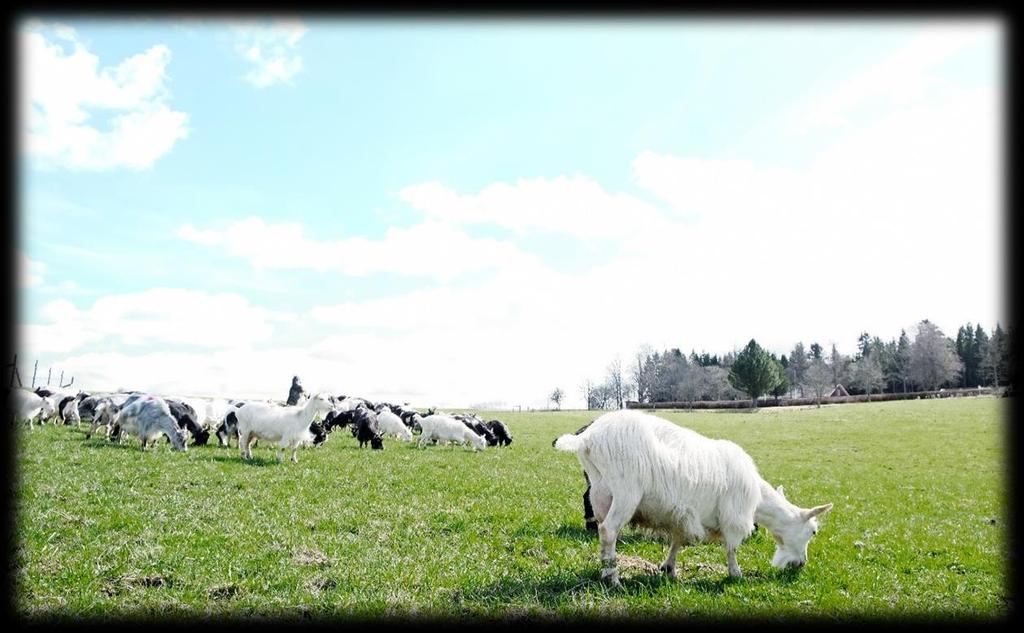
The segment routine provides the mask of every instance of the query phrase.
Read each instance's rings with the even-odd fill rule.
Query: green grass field
[[[241,462],[236,448],[192,447],[183,455],[162,444],[144,454],[135,440],[118,446],[69,427],[20,428],[16,433],[15,610],[26,616],[190,616],[515,618],[521,616],[772,618],[1002,618],[1008,614],[1006,467],[1007,401],[985,397],[825,406],[819,409],[766,409],[756,412],[662,412],[658,414],[711,437],[733,439],[751,454],[764,477],[800,506],[834,502],[809,550],[809,564],[800,572],[777,572],[768,565],[775,543],[762,528],[738,550],[744,579],[727,580],[724,549],[716,543],[682,549],[674,581],[655,573],[667,550],[666,543],[627,527],[618,545],[623,587],[615,590],[598,580],[598,542],[583,526],[581,498],[585,485],[576,457],[553,450],[551,440],[597,417],[594,412],[500,413],[514,434],[513,446],[476,453],[444,446],[420,449],[391,439],[383,452],[361,449],[345,429],[335,433],[323,447],[299,451],[299,463],[277,463],[272,448],[256,446],[252,463]]]

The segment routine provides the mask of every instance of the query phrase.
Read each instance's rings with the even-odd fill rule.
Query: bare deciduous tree
[[[555,403],[557,409],[560,409],[560,405],[562,400],[564,396],[564,392],[559,388],[555,388],[549,397],[549,400]]]
[[[615,358],[608,366],[607,371],[606,385],[611,399],[620,410],[623,406],[623,401],[625,397],[625,383],[622,371],[622,365],[619,358]]]
[[[873,390],[881,390],[884,384],[885,380],[884,374],[880,363],[875,354],[871,354],[863,357],[858,360],[853,362],[850,368],[850,384],[860,389],[862,389],[867,393],[870,401],[870,395]]]
[[[910,347],[909,376],[912,381],[927,390],[933,390],[946,383],[956,380],[964,365],[956,355],[954,343],[946,337],[936,325],[927,320],[918,323],[918,332]]]
[[[824,361],[820,359],[812,359],[807,369],[804,374],[804,384],[809,388],[816,398],[816,406],[820,407],[822,397],[824,397],[825,392],[834,387],[832,381],[833,375],[832,371]]]
[[[654,363],[650,362],[654,350],[648,345],[644,345],[636,351],[630,371],[632,384],[631,385],[636,394],[638,402],[648,402],[651,398],[651,388],[654,376]]]

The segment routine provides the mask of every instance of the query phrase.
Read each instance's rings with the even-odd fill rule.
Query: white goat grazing
[[[279,461],[283,461],[283,450],[289,447],[292,451],[291,461],[297,462],[297,449],[300,444],[313,442],[313,436],[309,428],[316,414],[326,415],[333,407],[330,397],[324,394],[316,394],[300,406],[288,406],[257,402],[247,402],[235,410],[241,457],[246,460],[251,458],[251,439],[262,439],[268,442],[278,442],[280,449],[277,455]]]
[[[555,449],[576,453],[591,483],[590,497],[598,524],[603,577],[619,585],[615,548],[617,536],[627,521],[669,534],[671,547],[661,570],[674,577],[677,551],[682,544],[707,540],[724,540],[730,577],[742,576],[736,557],[737,546],[753,531],[755,521],[772,533],[777,545],[771,564],[776,568],[804,566],[807,559],[807,544],[817,529],[816,516],[831,509],[832,503],[806,509],[794,505],[762,479],[749,455],[731,441],[711,439],[662,419],[636,411],[624,410],[602,415],[579,435],[567,434],[556,439]]]
[[[179,401],[189,405],[195,410],[198,424],[208,431],[215,432],[217,428],[223,421],[226,414],[231,406],[226,399],[216,398],[212,399],[202,398],[178,398]]]
[[[41,424],[55,413],[55,408],[51,400],[40,396],[32,391],[22,388],[16,388],[10,392],[8,401],[10,412],[14,417],[14,422],[28,422],[30,429],[34,428],[34,422],[38,420]]]
[[[398,416],[386,408],[384,408],[376,414],[380,431],[382,435],[393,435],[407,442],[411,442],[413,438],[411,431],[402,421]]]
[[[168,405],[162,398],[151,395],[144,395],[124,405],[115,416],[113,422],[120,427],[121,432],[118,438],[118,443],[125,434],[130,434],[140,438],[143,451],[150,442],[154,441],[161,435],[166,435],[171,442],[173,449],[177,451],[187,451],[186,431],[180,428],[172,415]]]
[[[458,443],[469,442],[476,451],[482,451],[486,446],[486,440],[467,427],[460,421],[446,414],[434,414],[424,417],[420,422],[422,433],[417,446],[423,447],[425,443],[436,439],[439,443],[454,442]]]

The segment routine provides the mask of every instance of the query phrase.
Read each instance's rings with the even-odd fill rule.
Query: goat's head
[[[209,441],[210,433],[207,429],[199,429],[194,436],[194,444],[198,446],[206,445]]]
[[[187,451],[187,444],[188,432],[184,429],[179,428],[175,425],[174,431],[169,437],[173,450],[178,451]]]
[[[771,533],[777,545],[770,565],[778,569],[791,568],[799,568],[806,564],[808,558],[807,553],[808,544],[819,529],[817,517],[833,508],[832,502],[810,508],[803,508],[792,506],[791,511],[781,523]],[[780,485],[777,490],[782,497],[784,491]]]
[[[313,445],[318,446],[327,440],[328,434],[325,428],[320,423],[313,421],[308,429],[313,436]]]

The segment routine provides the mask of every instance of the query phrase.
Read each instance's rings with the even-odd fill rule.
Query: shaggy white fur
[[[741,541],[753,531],[755,521],[769,530],[778,544],[772,563],[775,567],[801,566],[807,561],[806,545],[817,529],[816,516],[831,509],[831,503],[806,510],[793,505],[762,479],[748,454],[731,441],[711,439],[662,419],[636,411],[624,410],[602,415],[580,435],[568,434],[556,439],[555,449],[576,453],[591,483],[591,497],[601,542],[602,577],[618,584],[615,543],[621,529],[628,521],[668,534],[672,546],[662,569],[672,577],[678,551],[683,544],[708,540],[722,540],[725,545],[730,576],[742,576],[735,554]]]
[[[38,421],[42,423],[47,419],[55,414],[55,406],[51,399],[42,397],[32,391],[22,388],[16,388],[11,391],[9,399],[10,412],[14,415],[15,422],[28,422],[30,429],[34,427],[34,422]]]
[[[454,442],[461,444],[467,441],[477,451],[482,451],[486,446],[486,440],[467,427],[460,421],[446,414],[433,414],[420,419],[420,426],[422,430],[418,446],[423,447],[427,441],[436,440],[440,443]]]
[[[316,394],[299,406],[284,406],[258,402],[247,402],[235,410],[238,423],[239,445],[242,459],[251,459],[251,439],[261,439],[271,442],[277,442],[280,448],[277,454],[278,460],[282,462],[284,449],[288,448],[292,450],[291,461],[297,462],[297,447],[304,443],[312,443],[313,439],[309,427],[317,413],[324,415],[333,409],[332,399],[326,394]]]
[[[165,435],[170,439],[173,449],[179,451],[187,451],[186,432],[179,428],[171,413],[167,403],[160,397],[149,395],[145,395],[125,405],[115,416],[113,422],[121,427],[119,441],[127,434],[133,435],[141,439],[142,450],[145,450],[148,444],[154,441],[161,435]]]
[[[400,418],[388,409],[384,409],[377,413],[377,419],[380,431],[382,435],[393,435],[407,442],[411,442],[413,438],[411,431],[405,425]]]

